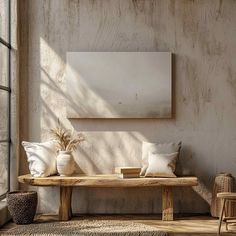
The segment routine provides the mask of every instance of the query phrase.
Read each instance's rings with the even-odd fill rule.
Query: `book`
[[[128,174],[120,173],[122,174],[117,174],[118,177],[123,179],[130,178],[139,178],[139,176],[140,178],[139,173],[134,174],[130,173]]]
[[[120,174],[138,174],[138,176],[141,171],[141,168],[139,167],[116,167],[115,169],[115,173]]]

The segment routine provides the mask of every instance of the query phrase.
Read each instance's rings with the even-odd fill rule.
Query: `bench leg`
[[[162,189],[162,220],[165,221],[173,221],[173,200],[172,187],[170,187],[164,186]]]
[[[72,215],[71,203],[72,191],[72,187],[70,187],[60,186],[60,199],[59,216],[59,220],[63,221],[67,221],[71,219]]]

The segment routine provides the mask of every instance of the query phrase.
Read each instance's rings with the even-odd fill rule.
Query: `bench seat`
[[[71,206],[71,201],[72,191],[73,187],[96,187],[105,188],[112,187],[116,188],[147,187],[162,187],[162,220],[173,220],[173,198],[172,187],[181,187],[194,186],[198,185],[198,181],[197,177],[188,177],[166,178],[146,178],[142,177],[138,178],[121,179],[115,175],[100,175],[88,176],[84,175],[64,176],[37,177],[33,177],[29,175],[18,176],[18,181],[21,183],[36,186],[60,186],[60,197],[59,220],[67,220],[71,219],[72,215]]]

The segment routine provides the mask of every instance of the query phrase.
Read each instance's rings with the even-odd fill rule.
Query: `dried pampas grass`
[[[76,133],[68,129],[64,129],[63,127],[59,126],[58,127],[51,129],[50,132],[52,134],[53,140],[54,138],[57,142],[58,146],[58,151],[74,151],[81,142],[85,140],[82,134],[78,133]]]

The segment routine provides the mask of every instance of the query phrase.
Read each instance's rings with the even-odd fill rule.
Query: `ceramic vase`
[[[71,176],[73,174],[74,170],[74,162],[73,157],[71,151],[60,151],[57,157],[57,170],[60,176]]]

